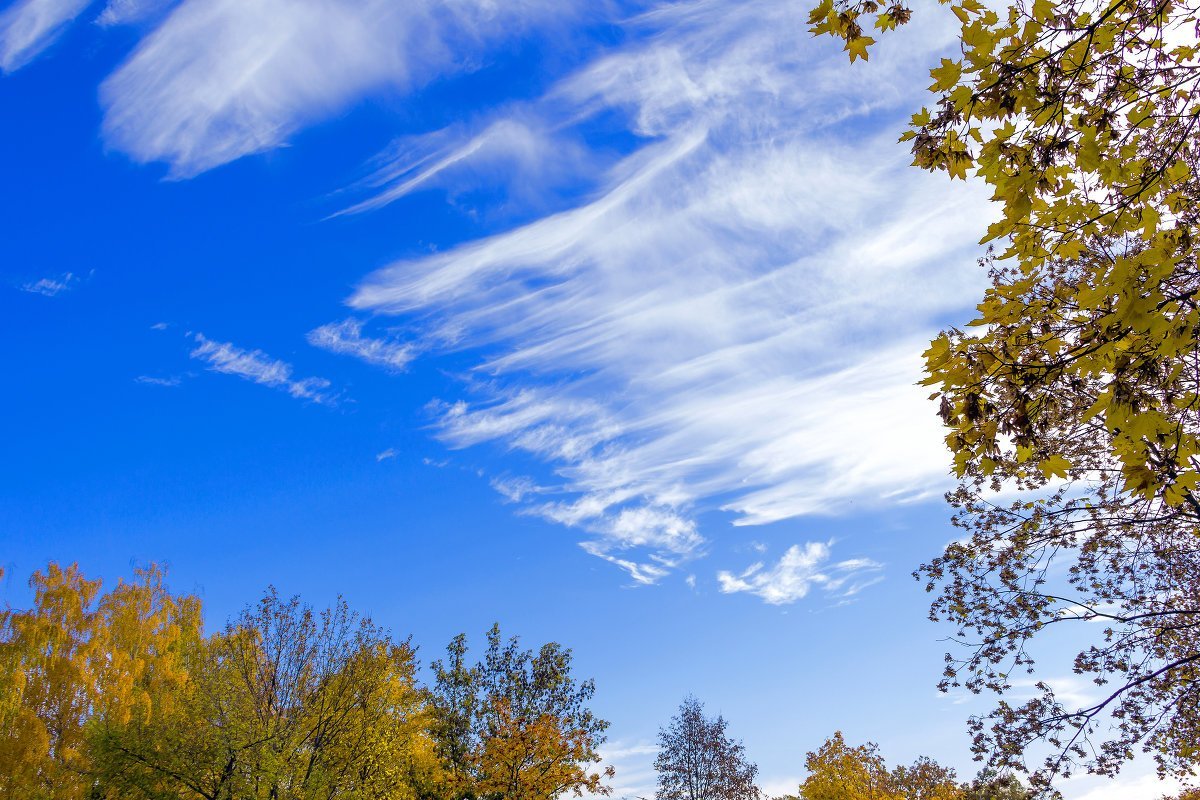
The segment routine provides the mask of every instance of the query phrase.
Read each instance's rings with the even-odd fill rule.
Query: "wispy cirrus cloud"
[[[359,320],[348,319],[338,323],[332,323],[321,326],[309,332],[307,339],[312,345],[335,353],[352,356],[371,364],[395,371],[403,370],[414,358],[414,349],[411,344],[366,336],[362,334],[363,326]]]
[[[298,379],[294,378],[292,364],[273,358],[259,350],[247,350],[230,343],[210,340],[201,333],[191,335],[197,345],[190,353],[190,357],[206,364],[210,371],[233,375],[255,383],[284,391],[293,397],[331,406],[336,403],[337,395],[330,390],[331,384],[327,379],[313,377]]]
[[[532,29],[560,25],[584,12],[588,4],[527,0],[499,3],[488,0],[414,0],[400,4],[391,0],[184,0],[102,85],[101,96],[105,111],[103,127],[106,142],[141,162],[166,161],[174,178],[188,177],[238,158],[282,145],[298,129],[326,118],[368,95],[409,91],[439,76],[471,70],[488,48]]]
[[[175,376],[161,377],[144,375],[140,375],[134,379],[136,383],[147,385],[171,388],[181,385],[183,379],[179,376]]]
[[[411,320],[425,350],[468,349],[479,354],[478,379],[464,398],[442,405],[440,436],[453,447],[499,444],[551,467],[557,479],[523,500],[524,510],[584,531],[586,550],[624,568],[639,582],[654,582],[707,550],[695,511],[721,507],[741,526],[929,496],[944,487],[948,467],[937,419],[919,387],[921,350],[943,319],[966,308],[982,286],[975,242],[988,214],[984,198],[913,170],[894,137],[910,101],[893,87],[920,84],[924,65],[944,40],[940,29],[873,55],[870,70],[850,70],[840,52],[796,45],[804,9],[783,1],[746,6],[717,0],[667,5],[635,22],[633,43],[589,65],[532,103],[480,122],[479,132],[407,143],[413,164],[386,163],[363,210],[431,185],[458,180],[505,121],[577,148],[588,120],[616,115],[640,141],[629,154],[594,174],[595,189],[584,203],[502,234],[392,265],[369,276],[350,300],[352,307]],[[766,568],[740,579],[753,590],[770,576]]]
[[[109,0],[105,7],[96,20],[99,25],[104,26],[125,25],[143,22],[155,18],[177,4],[178,0]]]
[[[533,206],[543,197],[586,174],[593,174],[608,160],[602,154],[591,152],[579,141],[562,136],[561,120],[554,119],[564,108],[547,103],[527,113],[515,109],[514,116],[491,121],[479,132],[466,125],[420,135],[401,137],[373,160],[369,175],[350,189],[366,193],[368,197],[335,213],[333,217],[376,210],[416,191],[438,188],[453,193],[457,187],[488,181],[505,185],[512,199]]]
[[[386,267],[367,278],[349,302],[353,307],[420,320],[426,349],[470,348],[480,355],[475,390],[443,407],[439,433],[451,447],[502,444],[551,466],[558,480],[523,498],[524,510],[587,532],[583,546],[647,584],[707,551],[694,511],[718,507],[732,513],[734,524],[764,524],[791,517],[924,498],[941,490],[948,471],[936,418],[916,383],[924,344],[945,316],[967,306],[983,281],[973,264],[984,199],[912,170],[895,140],[898,74],[917,74],[940,38],[934,30],[910,52],[880,52],[889,79],[850,70],[837,55],[796,47],[794,31],[803,29],[802,9],[784,2],[746,7],[728,2],[699,1],[665,7],[640,21],[652,34],[566,78],[542,100],[506,113],[549,138],[579,143],[577,128],[599,115],[617,113],[642,144],[597,175],[593,195],[582,204],[499,235]],[[392,163],[381,171],[377,205],[442,180],[474,157],[501,120],[493,120],[476,136],[447,141],[442,131],[411,169]]]
[[[0,71],[10,73],[26,65],[49,47],[71,22],[91,4],[92,0],[18,0],[0,13]]]
[[[609,796],[625,800],[654,796],[655,791],[656,775],[652,765],[653,760],[659,749],[658,744],[648,741],[630,741],[609,742],[600,748],[601,766],[613,766],[616,771],[615,778],[610,784],[611,792]],[[598,800],[606,795],[583,794],[589,800]]]
[[[788,604],[804,598],[815,588],[843,597],[851,596],[881,579],[878,574],[883,565],[868,559],[853,559],[830,563],[832,543],[810,542],[803,546],[793,544],[777,563],[769,567],[761,562],[752,565],[739,574],[722,570],[717,575],[722,593],[747,593],[755,595],[772,605]]]
[[[30,293],[38,294],[48,297],[53,297],[76,288],[83,281],[81,277],[72,272],[68,272],[56,277],[45,277],[32,281],[26,282],[20,285],[21,290]]]
[[[910,170],[893,134],[912,98],[895,87],[920,84],[923,67],[946,38],[936,28],[877,52],[869,67],[848,68],[836,47],[797,45],[805,10],[782,0],[747,6],[726,0],[659,4],[629,23],[628,42],[588,64],[533,101],[507,101],[447,130],[403,139],[380,158],[347,211],[367,212],[416,191],[498,181],[531,205],[565,181],[592,186],[578,205],[502,234],[396,264],[368,277],[350,305],[412,323],[404,341],[368,336],[354,318],[311,331],[312,343],[398,372],[419,354],[471,349],[480,357],[468,392],[442,404],[438,435],[454,447],[500,445],[549,466],[554,476],[520,499],[523,509],[586,532],[585,549],[626,569],[638,582],[654,582],[708,549],[696,512],[719,507],[743,525],[835,511],[849,503],[901,502],[938,490],[947,468],[936,422],[916,388],[922,343],[946,316],[967,305],[981,281],[970,265],[985,203]],[[398,4],[377,0],[183,0],[102,86],[105,139],[139,161],[165,161],[179,178],[285,143],[292,133],[374,93],[411,90],[441,75],[472,69],[474,55],[526,30],[551,28],[581,14],[583,5],[535,0],[499,5],[483,0]],[[228,344],[199,339],[194,355],[216,368],[323,403],[331,400],[323,379],[293,380],[289,364]],[[111,0],[99,20],[108,24],[153,16],[170,3]],[[608,125],[624,148],[596,144],[595,127]],[[64,21],[67,4],[39,5]]]

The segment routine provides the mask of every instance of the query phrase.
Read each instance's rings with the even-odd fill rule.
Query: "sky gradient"
[[[928,67],[953,44],[951,26],[931,7],[852,69],[835,44],[807,36],[805,3],[431,0],[19,0],[0,7],[1,342],[6,380],[0,499],[1,596],[14,605],[27,600],[24,578],[53,558],[111,580],[150,560],[168,563],[174,589],[199,593],[215,626],[270,585],[322,605],[339,594],[401,635],[413,634],[426,663],[460,630],[479,640],[493,620],[531,644],[554,639],[575,650],[580,673],[597,678],[597,711],[613,723],[606,755],[618,768],[616,797],[651,794],[654,735],[689,691],[728,718],[772,792],[794,791],[807,752],[839,728],[853,741],[876,740],[893,764],[927,754],[972,775],[963,721],[980,703],[935,692],[947,630],[925,621],[927,597],[909,573],[953,536],[940,495],[950,486],[938,422],[917,381],[925,342],[942,326],[965,323],[984,284],[976,244],[992,213],[979,189],[916,171],[896,135],[921,100]],[[1155,797],[1163,790],[1137,767],[1119,784],[1071,783],[1067,798]]]

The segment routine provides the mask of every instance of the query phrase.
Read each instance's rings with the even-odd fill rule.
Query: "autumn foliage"
[[[109,593],[100,595],[100,582],[85,579],[76,566],[65,568],[52,564],[46,572],[33,575],[34,610],[0,610],[0,797],[17,799],[94,797],[90,735],[97,720],[126,727],[175,711],[175,703],[187,681],[188,660],[200,642],[200,603],[195,597],[174,597],[163,587],[161,571],[154,568],[136,571],[133,583],[121,582]]]
[[[860,745],[849,745],[839,730],[815,751],[808,753],[805,763],[809,775],[799,788],[799,795],[792,800],[1027,800],[1031,795],[1017,778],[984,772],[970,783],[960,783],[954,770],[943,766],[927,757],[920,757],[911,766],[900,766],[889,769],[877,745],[871,742]]]
[[[216,633],[204,634],[199,599],[170,593],[161,569],[151,566],[102,594],[100,581],[86,579],[78,568],[53,565],[32,577],[33,608],[0,612],[0,800],[308,800],[481,800],[554,798],[569,793],[606,793],[611,770],[592,770],[606,725],[585,707],[595,688],[570,677],[571,653],[551,643],[534,655],[492,629],[484,664],[465,664],[465,636],[450,645],[466,682],[457,688],[471,695],[470,714],[459,716],[439,684],[429,688],[418,681],[415,649],[339,602],[321,612],[271,591]]]
[[[1027,770],[1038,788],[1052,792],[1055,781],[1079,770],[1112,776],[1140,750],[1153,754],[1161,773],[1191,778],[1200,734],[1200,625],[1200,553],[1195,544],[1200,517],[1200,126],[1200,4],[1174,0],[1020,0],[1006,3],[940,0],[958,22],[959,51],[930,70],[932,99],[901,136],[920,168],[980,182],[991,188],[997,220],[979,225],[991,282],[971,323],[943,331],[926,351],[926,384],[935,391],[960,487],[949,497],[965,535],[919,572],[937,594],[932,615],[956,626],[959,649],[948,657],[944,686],[998,694],[995,710],[971,721],[975,753],[997,767]],[[902,2],[821,0],[811,12],[812,33],[841,39],[852,61],[867,57],[879,37],[908,22],[913,12]],[[1055,682],[1036,678],[1032,642],[1068,626],[1090,641],[1055,672],[1082,675],[1096,687],[1089,700],[1075,703]],[[1034,697],[1013,698],[1016,677],[1035,686]]]

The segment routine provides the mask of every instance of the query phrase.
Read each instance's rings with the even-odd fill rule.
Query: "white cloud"
[[[27,64],[47,48],[74,18],[91,4],[91,0],[19,0],[0,13],[0,71],[10,73]]]
[[[646,585],[653,585],[669,574],[675,563],[667,561],[661,564],[657,564],[650,561],[638,561],[613,555],[611,546],[603,542],[584,541],[580,546],[590,554],[598,557],[626,571],[637,584]]]
[[[70,272],[55,278],[46,277],[22,284],[20,288],[26,292],[40,294],[48,297],[52,297],[75,288],[81,281],[80,277]]]
[[[377,209],[416,191],[435,187],[453,190],[482,183],[505,183],[510,200],[518,200],[527,205],[538,205],[538,199],[560,184],[597,171],[606,160],[602,155],[589,152],[578,142],[563,137],[559,126],[537,113],[517,113],[519,117],[498,119],[477,133],[464,126],[423,135],[400,138],[376,158],[370,175],[351,189],[367,191],[371,196],[333,215],[353,214]],[[542,114],[562,113],[560,107],[537,109]]]
[[[804,778],[797,776],[785,776],[781,777],[769,777],[764,779],[760,776],[759,785],[763,797],[770,798],[780,797],[788,795],[795,795]]]
[[[982,193],[915,171],[894,137],[925,82],[924,71],[945,32],[926,28],[923,39],[903,38],[875,53],[868,69],[850,68],[836,48],[802,40],[804,8],[782,1],[750,5],[699,0],[665,7],[637,22],[652,34],[580,70],[534,103],[480,123],[479,134],[408,142],[412,157],[375,201],[417,189],[447,169],[464,169],[504,118],[553,141],[578,142],[577,128],[602,113],[616,116],[645,141],[596,179],[596,189],[581,205],[496,236],[394,264],[368,277],[350,300],[352,307],[407,318],[422,350],[470,349],[480,356],[469,396],[442,406],[441,435],[454,448],[491,443],[522,452],[554,469],[559,499],[527,498],[526,510],[588,532],[587,550],[628,570],[640,582],[655,581],[705,550],[695,511],[722,507],[741,525],[934,496],[946,486],[948,465],[939,424],[920,387],[920,353],[937,327],[968,309],[983,286],[975,243],[989,215]]]
[[[645,741],[617,741],[603,745],[600,749],[601,762],[599,767],[613,766],[616,771],[615,779],[611,783],[612,793],[607,797],[629,800],[652,797],[655,793],[656,775],[652,766],[653,759],[659,749],[656,743]],[[605,795],[586,794],[582,796],[588,800],[598,800]]]
[[[167,161],[173,177],[187,177],[243,156],[281,146],[298,129],[326,118],[365,96],[414,89],[441,75],[469,70],[488,47],[532,27],[561,21],[576,14],[575,6],[549,0],[514,0],[500,4],[490,0],[274,0],[185,0],[139,45],[133,55],[102,85],[101,96],[105,111],[103,129],[107,142],[140,162]]]
[[[809,542],[803,548],[798,545],[791,546],[774,566],[767,568],[761,563],[756,563],[738,575],[725,571],[717,573],[721,591],[725,593],[751,593],[774,605],[787,604],[805,598],[813,587],[845,597],[852,595],[880,579],[876,574],[883,566],[869,559],[856,559],[830,564],[831,543]]]
[[[694,521],[667,507],[631,506],[603,516],[593,515],[591,507],[596,498],[583,498],[584,502],[565,505],[547,504],[535,508],[536,513],[571,526],[586,520],[585,527],[598,537],[580,544],[586,551],[625,569],[637,583],[654,584],[680,564],[698,556],[705,542]],[[641,550],[649,553],[649,559],[641,561],[620,557],[616,555],[631,550]],[[579,514],[582,505],[586,509],[584,514]]]
[[[1012,688],[1010,693],[1012,702],[1022,702],[1043,694],[1038,684],[1042,682],[1053,688],[1055,699],[1065,707],[1071,709],[1087,708],[1100,701],[1107,693],[1091,680],[1077,675],[1065,674],[1048,678],[1015,678],[1010,681]]]
[[[227,342],[212,341],[199,332],[192,336],[198,345],[189,353],[192,358],[205,362],[211,371],[234,375],[258,384],[282,390],[294,397],[322,404],[335,404],[336,395],[329,391],[331,384],[327,379],[312,377],[298,380],[293,378],[293,367],[288,363],[272,358],[260,350],[246,350]]]
[[[176,387],[180,385],[183,380],[178,376],[160,377],[141,375],[134,378],[135,382],[140,384],[164,387]]]
[[[124,25],[138,23],[151,19],[161,14],[174,5],[178,0],[109,0],[104,9],[97,19],[97,23],[103,26]]]
[[[362,336],[362,323],[354,319],[348,319],[338,323],[331,323],[315,329],[309,333],[307,337],[310,344],[340,354],[350,355],[374,365],[397,371],[402,370],[414,357],[413,347],[409,344]]]
[[[1161,780],[1145,762],[1127,766],[1116,778],[1082,774],[1062,782],[1059,788],[1069,800],[1153,800],[1178,793],[1184,786],[1176,779]]]
[[[393,448],[388,448],[376,454],[375,458],[377,462],[381,462],[387,460],[395,458],[397,455],[397,451]]]
[[[518,503],[527,497],[543,493],[545,489],[539,486],[527,477],[505,478],[496,478],[490,481],[491,486],[509,502]]]
[[[629,22],[627,42],[587,64],[534,101],[507,102],[448,129],[400,140],[377,160],[355,212],[374,208],[416,190],[495,180],[536,210],[564,177],[593,184],[578,206],[493,237],[396,264],[369,277],[350,301],[357,308],[405,317],[407,341],[366,337],[357,319],[323,326],[310,333],[312,343],[397,371],[420,353],[470,348],[480,356],[468,395],[441,405],[440,435],[454,447],[492,444],[523,452],[556,475],[519,499],[522,509],[579,529],[588,551],[628,570],[638,582],[654,582],[707,550],[696,513],[724,508],[736,524],[764,524],[789,517],[922,498],[943,488],[947,464],[936,421],[917,387],[920,351],[931,332],[974,299],[983,280],[972,263],[986,210],[982,197],[913,171],[893,137],[920,92],[928,62],[952,37],[925,18],[882,43],[869,65],[849,66],[835,44],[803,37],[805,9],[787,0],[745,5],[726,0],[667,3]],[[105,140],[140,161],[166,161],[177,178],[286,143],[291,134],[372,95],[409,91],[443,75],[471,70],[502,40],[612,10],[603,4],[476,0],[182,0],[101,87]],[[326,403],[331,398],[322,379],[292,380],[289,364],[205,339],[195,353],[216,368]],[[72,4],[25,0],[5,11],[7,52],[24,52],[78,12]],[[109,0],[98,21],[107,24],[149,18],[170,4],[156,0]],[[605,125],[625,149],[590,144]]]

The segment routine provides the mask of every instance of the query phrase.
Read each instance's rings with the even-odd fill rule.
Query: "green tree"
[[[482,741],[482,727],[478,722],[482,713],[479,669],[468,661],[468,648],[466,634],[459,634],[448,644],[445,661],[434,661],[432,665],[435,681],[431,689],[432,729],[436,752],[444,768],[445,791],[455,798],[470,798],[474,796],[476,764]]]
[[[572,653],[556,643],[545,644],[536,652],[522,648],[518,638],[504,639],[497,624],[487,633],[487,648],[480,663],[468,664],[466,636],[458,635],[448,647],[446,660],[432,663],[435,681],[431,690],[433,715],[432,730],[444,772],[444,792],[454,799],[498,800],[519,797],[531,800],[548,800],[567,794],[607,794],[612,790],[603,782],[613,776],[613,768],[596,769],[607,722],[595,716],[588,706],[596,691],[592,680],[577,682],[571,673]]]
[[[937,595],[932,616],[956,624],[963,648],[949,660],[945,684],[999,694],[995,713],[972,720],[975,752],[998,767],[1028,770],[1039,791],[1078,768],[1111,776],[1141,747],[1153,753],[1162,772],[1186,775],[1194,768],[1200,731],[1200,551],[1194,546],[1200,519],[1200,304],[1196,253],[1200,200],[1197,3],[1165,0],[1023,0],[998,7],[973,0],[943,0],[960,23],[960,54],[932,69],[934,103],[917,113],[903,139],[911,143],[916,166],[982,181],[992,188],[1000,216],[983,237],[995,247],[984,260],[992,279],[970,332],[955,327],[938,336],[926,354],[927,384],[934,387],[961,486],[950,498],[966,536],[921,571]],[[1035,668],[1028,644],[1048,629],[1092,621],[1080,633],[1097,633],[1069,666],[1098,684],[1095,703],[1069,704],[1044,681],[1033,699],[1011,702],[1012,677]],[[866,28],[883,33],[909,21],[910,10],[901,3],[823,0],[812,12],[813,32],[841,38],[853,62],[875,43]],[[1001,487],[1024,491],[1015,501],[995,497]],[[1049,752],[1040,763],[1026,753]]]
[[[409,800],[420,796],[421,784],[435,779],[436,764],[422,695],[416,684],[414,654],[408,643],[393,643],[385,631],[350,611],[343,600],[318,614],[295,598],[285,602],[271,589],[256,607],[248,608],[220,633],[198,643],[189,656],[189,680],[173,692],[168,712],[145,717],[99,721],[92,734],[98,789],[110,797],[168,800],[282,800],[307,798],[369,800]]]
[[[1031,800],[1032,794],[1029,789],[1014,775],[1010,774],[1002,776],[990,770],[984,770],[965,790],[962,800]]]
[[[957,779],[955,770],[941,765],[929,757],[921,756],[910,766],[899,766],[893,769],[890,775],[890,784],[895,795],[906,800],[964,800],[964,789]]]
[[[703,705],[693,696],[688,695],[681,704],[678,713],[658,733],[659,752],[653,764],[657,773],[657,800],[758,800],[760,793],[755,783],[758,767],[746,757],[744,745],[728,736],[726,720],[721,715],[711,719],[703,713]]]

